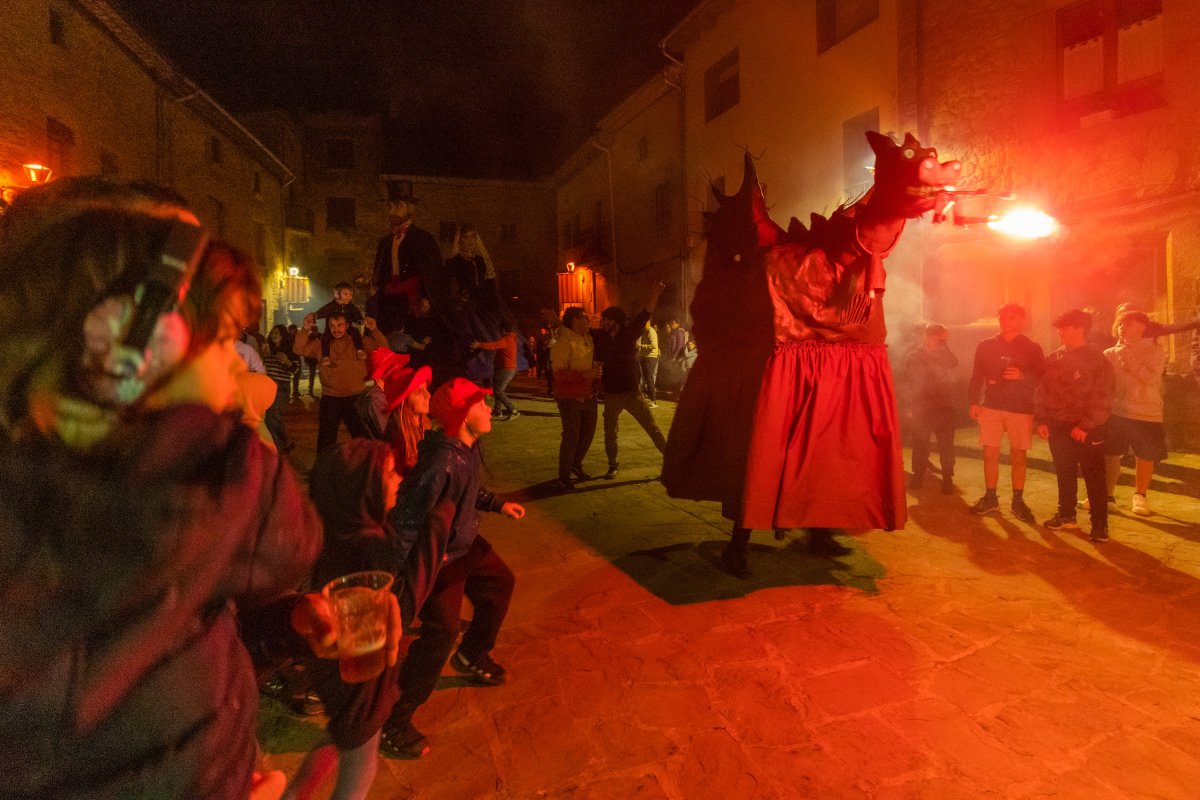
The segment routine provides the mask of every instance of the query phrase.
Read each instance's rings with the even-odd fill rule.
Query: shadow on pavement
[[[853,545],[853,553],[833,559],[809,554],[803,540],[794,540],[781,547],[751,543],[748,558],[751,575],[746,579],[735,578],[720,568],[720,555],[726,545],[725,541],[688,542],[635,551],[615,559],[611,562],[647,590],[672,605],[679,605],[740,598],[762,589],[792,586],[829,585],[844,586],[871,594],[878,593],[876,581],[885,575],[885,568],[848,537],[839,537],[842,542]]]
[[[985,523],[985,518],[971,514],[960,497],[953,504],[916,504],[909,507],[910,517],[925,530],[941,538],[964,545],[972,562],[995,575],[1034,574],[1056,589],[1065,602],[1127,638],[1158,647],[1166,647],[1197,663],[1200,657],[1200,580],[1165,564],[1161,560],[1121,541],[1122,532],[1112,531],[1112,541],[1097,545],[1072,543],[1073,537],[1086,540],[1090,526],[1081,516],[1081,529],[1053,531],[993,514],[988,516],[1001,525],[1001,534]]]

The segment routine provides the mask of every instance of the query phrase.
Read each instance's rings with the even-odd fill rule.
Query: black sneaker
[[[593,477],[582,469],[579,465],[571,468],[571,472],[578,480],[589,480]]]
[[[553,485],[554,489],[562,493],[573,493],[577,491],[575,484],[570,478],[558,478]]]
[[[1050,530],[1073,529],[1078,529],[1078,525],[1074,516],[1064,516],[1060,513],[1047,520],[1043,526]]]
[[[951,476],[944,476],[941,485],[941,493],[947,495],[952,495],[956,493],[957,489]]]
[[[602,477],[606,480],[612,480],[616,478],[618,474],[618,467],[614,465],[609,467],[607,471]]]
[[[1036,520],[1032,511],[1021,498],[1014,498],[1011,505],[1011,510],[1013,514],[1018,520],[1031,524],[1035,524]]]
[[[429,753],[429,748],[427,738],[413,726],[410,720],[395,722],[390,720],[382,727],[380,739],[379,753],[387,757],[401,759],[418,759]]]
[[[491,686],[503,685],[507,679],[507,674],[504,667],[495,662],[487,653],[476,658],[473,662],[466,659],[459,650],[450,659],[451,666],[459,673],[471,677],[477,682]]]
[[[1092,542],[1101,543],[1111,541],[1106,527],[1098,527],[1093,527],[1093,528],[1089,538]]]
[[[981,515],[999,510],[999,505],[998,498],[993,494],[986,494],[976,502],[970,509],[971,512]]]

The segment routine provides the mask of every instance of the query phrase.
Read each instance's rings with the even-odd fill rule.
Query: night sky
[[[131,20],[198,84],[234,112],[272,107],[383,113],[391,144],[388,171],[494,178],[538,178],[550,174],[590,133],[600,118],[665,63],[657,44],[696,3],[692,0],[262,0],[115,0]]]

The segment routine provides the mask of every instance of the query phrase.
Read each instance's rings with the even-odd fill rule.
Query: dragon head
[[[875,156],[874,186],[870,195],[870,204],[873,209],[887,214],[908,218],[915,218],[944,204],[948,192],[952,191],[961,171],[961,164],[957,161],[938,162],[935,148],[924,148],[912,134],[906,134],[902,145],[897,145],[887,136],[869,130],[866,135]]]

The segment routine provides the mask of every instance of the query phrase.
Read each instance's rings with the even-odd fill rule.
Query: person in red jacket
[[[494,405],[497,421],[506,421],[521,415],[506,393],[507,387],[515,376],[517,368],[517,356],[518,336],[512,321],[504,320],[500,323],[501,337],[491,342],[475,341],[471,343],[471,350],[481,349],[497,351],[493,381]]]

